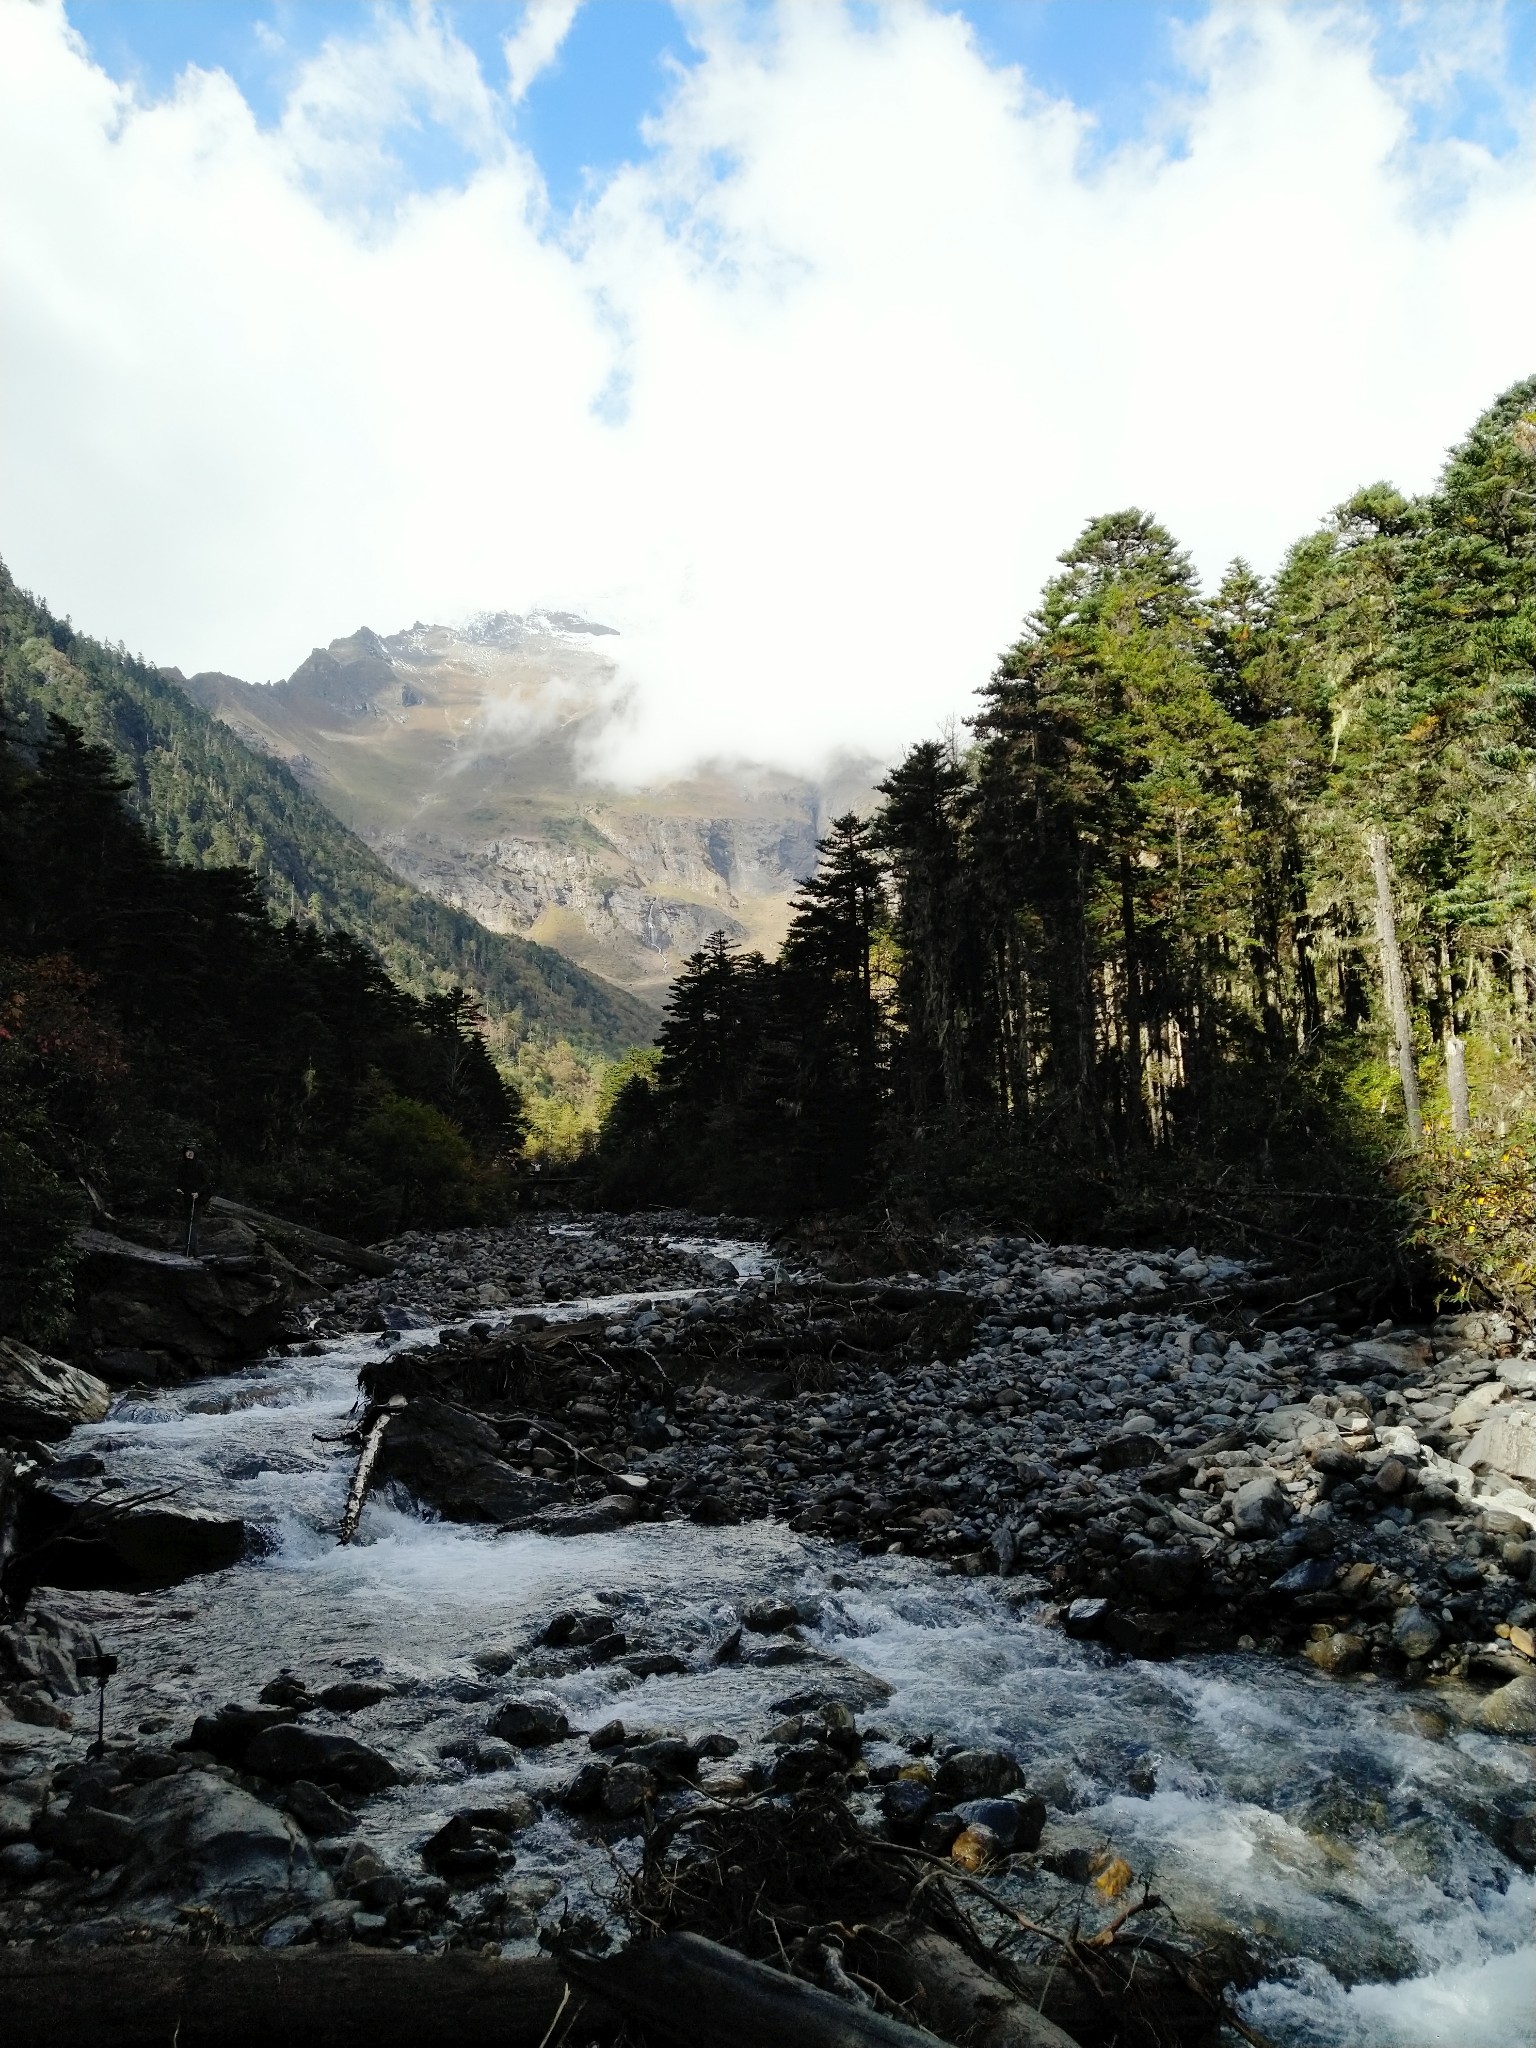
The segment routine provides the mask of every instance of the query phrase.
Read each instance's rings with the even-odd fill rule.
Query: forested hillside
[[[369,950],[347,935],[272,919],[257,882],[243,867],[205,868],[170,860],[127,806],[113,755],[55,716],[30,761],[0,741],[0,1332],[45,1339],[59,1328],[68,1304],[73,1225],[106,1215],[173,1205],[183,1146],[196,1147],[217,1187],[370,1235],[411,1221],[443,1224],[501,1211],[522,1111],[481,1041],[479,1012],[459,988],[417,998],[395,987]]]
[[[14,733],[40,741],[49,712],[63,716],[90,741],[109,748],[129,782],[128,800],[168,854],[191,867],[245,866],[257,877],[276,913],[312,923],[320,930],[349,932],[373,948],[394,980],[422,995],[459,983],[476,993],[508,1046],[529,1033],[609,1054],[650,1038],[656,1020],[643,1003],[586,973],[550,948],[493,932],[400,879],[295,780],[288,768],[249,747],[146,662],[75,632],[16,584],[0,564],[0,697]]]
[[[1145,512],[1129,509],[1090,522],[983,690],[968,745],[918,744],[887,780],[874,817],[839,821],[776,962],[715,946],[695,957],[673,991],[659,1064],[617,1096],[602,1148],[613,1185],[658,1179],[697,1198],[795,1209],[880,1195],[1008,1207],[1055,1234],[1211,1227],[1333,1256],[1392,1257],[1415,1235],[1472,1291],[1529,1286],[1532,1033],[1536,967],[1536,379],[1505,393],[1450,456],[1437,489],[1417,500],[1377,483],[1296,544],[1272,582],[1237,561],[1208,595],[1173,537]]]

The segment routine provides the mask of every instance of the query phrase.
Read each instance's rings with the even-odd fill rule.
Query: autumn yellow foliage
[[[1522,1125],[1500,1137],[1430,1132],[1424,1150],[1399,1169],[1403,1188],[1419,1212],[1413,1238],[1435,1268],[1446,1300],[1484,1307],[1495,1305],[1517,1311],[1527,1308],[1536,1294],[1536,1126]]]

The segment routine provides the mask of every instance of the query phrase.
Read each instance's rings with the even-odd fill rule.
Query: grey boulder
[[[104,1381],[12,1339],[0,1338],[0,1436],[53,1440],[64,1437],[77,1426],[98,1422],[106,1415],[112,1395]]]
[[[294,1822],[218,1774],[193,1771],[157,1780],[136,1789],[120,1805],[121,1818],[132,1824],[132,1846],[126,1862],[123,1888],[114,1903],[146,1910],[207,1906],[228,1926],[247,1927],[279,1913],[314,1907],[331,1896],[331,1884]]]
[[[504,1457],[501,1437],[487,1422],[432,1397],[417,1398],[393,1418],[384,1438],[376,1469],[380,1478],[394,1478],[449,1520],[517,1523],[531,1517],[553,1498],[555,1490],[547,1481],[524,1476]]]
[[[1536,1400],[1512,1399],[1492,1409],[1460,1454],[1460,1464],[1471,1469],[1487,1469],[1529,1482],[1536,1482]]]
[[[1421,1660],[1431,1655],[1440,1644],[1441,1632],[1438,1624],[1415,1603],[1402,1609],[1395,1618],[1392,1629],[1392,1644],[1406,1657],[1413,1660]]]
[[[1263,1473],[1238,1488],[1233,1500],[1232,1519],[1238,1536],[1249,1539],[1260,1539],[1278,1534],[1290,1521],[1289,1501],[1277,1477],[1271,1473]]]
[[[943,1759],[936,1773],[937,1787],[952,1801],[988,1800],[1005,1796],[1022,1786],[1023,1775],[1015,1759],[1006,1752],[973,1749],[958,1751]]]

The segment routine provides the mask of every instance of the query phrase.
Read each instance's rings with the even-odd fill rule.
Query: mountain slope
[[[189,698],[171,679],[139,660],[76,633],[18,587],[0,564],[0,685],[11,720],[36,734],[48,712],[59,713],[116,754],[132,784],[128,798],[175,859],[203,867],[242,863],[261,878],[275,907],[328,928],[346,929],[373,947],[396,980],[421,993],[458,981],[478,994],[492,1016],[505,1017],[509,1034],[565,1037],[592,1050],[612,1053],[651,1039],[657,1017],[643,1002],[587,973],[550,947],[490,931],[465,912],[422,893],[396,874],[296,780],[284,763],[254,749]]]
[[[591,765],[624,709],[611,629],[565,613],[486,614],[457,629],[419,624],[383,637],[367,627],[314,650],[286,681],[267,686],[207,672],[185,682],[189,694],[254,746],[279,758],[403,877],[497,929],[554,945],[582,966],[637,992],[656,997],[712,931],[772,952],[785,934],[790,898],[815,865],[817,839],[840,810],[868,807],[879,771],[871,760],[848,761],[816,781],[739,763],[651,787],[627,790],[604,780]]]

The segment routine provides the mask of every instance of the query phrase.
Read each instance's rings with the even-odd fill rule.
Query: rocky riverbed
[[[741,1219],[531,1219],[514,1229],[387,1245],[394,1272],[337,1288],[286,1357],[224,1380],[124,1397],[37,1464],[87,1505],[172,1486],[173,1507],[245,1527],[246,1560],[164,1591],[41,1588],[0,1646],[10,1720],[0,1720],[0,1928],[8,1942],[220,1939],[391,1947],[613,1945],[635,1926],[683,1925],[743,1946],[719,1872],[765,1857],[787,1886],[801,1975],[936,2018],[943,2000],[826,1941],[832,1919],[894,1926],[913,1911],[936,1940],[993,1939],[1012,1914],[1014,1975],[1075,2039],[1098,2039],[1079,1964],[1061,1968],[1063,1930],[1112,1933],[1102,1952],[1155,1974],[1184,2031],[1119,2039],[1216,2039],[1211,1986],[1237,1986],[1247,2027],[1288,2042],[1524,2041],[1518,1985],[1536,1858],[1532,1364],[1497,1318],[1446,1318],[1429,1329],[1338,1329],[1271,1274],[1187,1252],[1146,1255],[988,1239],[951,1246],[933,1270],[831,1280],[801,1254],[768,1255]],[[358,1444],[381,1421],[376,1483],[352,1548],[334,1542]],[[122,1659],[107,1688],[107,1752],[87,1758],[100,1648]],[[846,1912],[810,1875],[837,1836]],[[1153,1878],[1165,1905],[1112,1927]]]
[[[1321,1669],[1345,1675],[1367,1667],[1399,1681],[1454,1674],[1491,1686],[1487,1725],[1536,1735],[1536,1357],[1517,1352],[1514,1327],[1499,1315],[1448,1315],[1430,1327],[1341,1330],[1325,1317],[1287,1322],[1283,1285],[1229,1260],[984,1240],[966,1245],[937,1273],[840,1284],[795,1270],[676,1293],[698,1251],[664,1250],[619,1217],[575,1227],[393,1246],[397,1275],[346,1289],[330,1320],[408,1324],[511,1289],[557,1302],[617,1271],[670,1295],[606,1317],[552,1323],[535,1314],[447,1332],[434,1350],[364,1368],[374,1400],[408,1398],[382,1465],[447,1515],[533,1526],[678,1515],[716,1524],[769,1516],[862,1548],[943,1557],[956,1569],[1033,1578],[1067,1630],[1142,1656],[1224,1646],[1303,1651]],[[490,1426],[472,1440],[466,1410]]]

